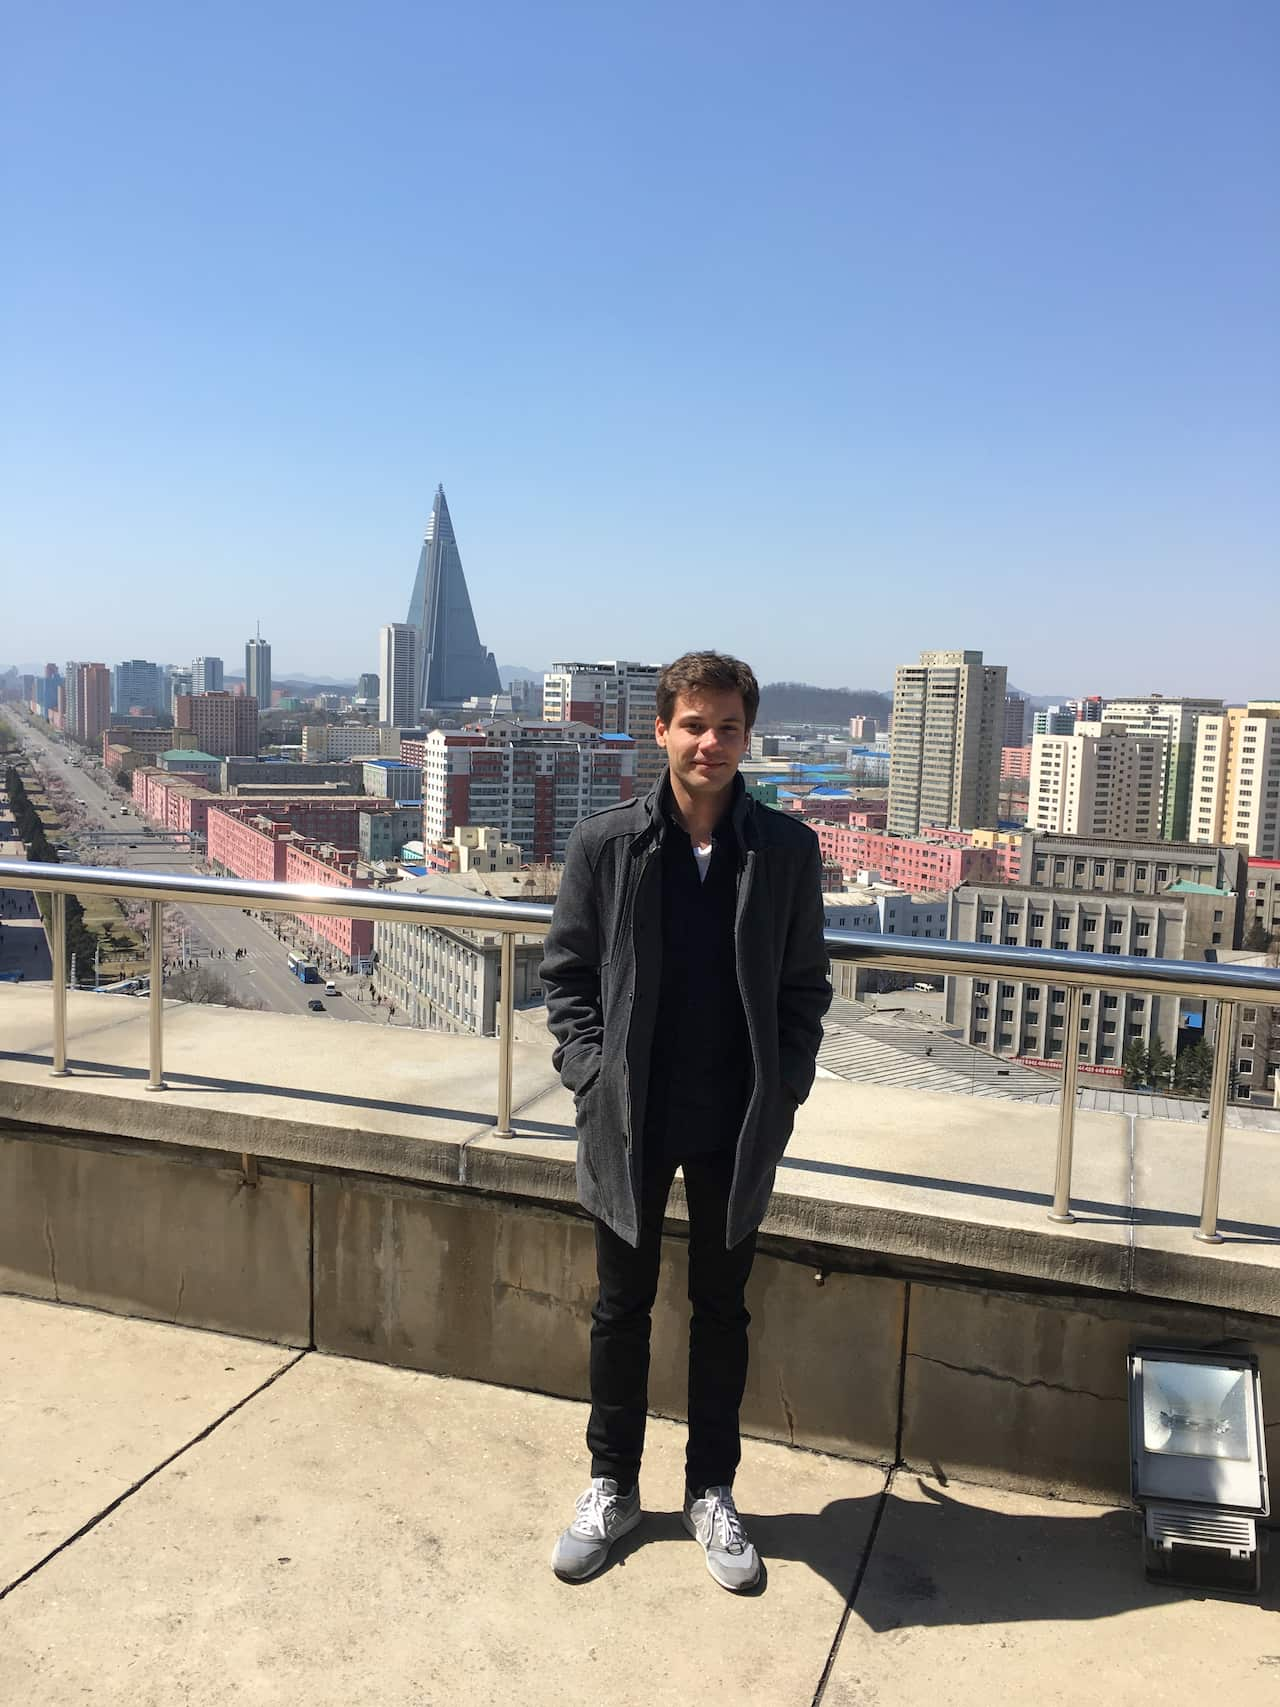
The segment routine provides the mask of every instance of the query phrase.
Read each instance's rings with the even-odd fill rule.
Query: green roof
[[[186,762],[196,761],[196,762],[220,764],[221,760],[213,755],[194,749],[173,748],[168,750],[161,755],[162,760],[180,760]]]
[[[1233,892],[1210,885],[1181,880],[1169,886],[1163,893],[1170,894],[1191,894],[1212,895],[1222,897],[1230,897]]]

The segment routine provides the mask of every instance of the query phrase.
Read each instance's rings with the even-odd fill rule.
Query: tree
[[[169,974],[165,981],[165,995],[176,1000],[246,1009],[260,1009],[262,1004],[256,1000],[242,996],[224,979],[208,967],[198,967]]]
[[[1201,1038],[1181,1050],[1174,1065],[1173,1084],[1175,1089],[1190,1095],[1207,1094],[1211,1083],[1213,1066],[1213,1049]]]
[[[1134,1038],[1125,1049],[1122,1064],[1125,1088],[1133,1089],[1147,1081],[1147,1051],[1140,1039]]]
[[[1244,938],[1243,945],[1245,949],[1254,952],[1265,952],[1270,948],[1272,940],[1271,935],[1260,918],[1253,922]]]
[[[1157,1086],[1167,1086],[1174,1066],[1173,1058],[1157,1036],[1153,1036],[1147,1052],[1147,1076],[1150,1083]]]

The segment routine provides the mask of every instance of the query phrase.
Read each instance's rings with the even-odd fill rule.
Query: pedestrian
[[[557,1576],[577,1581],[602,1568],[613,1542],[641,1522],[639,1475],[645,1431],[651,1311],[657,1293],[665,1206],[676,1169],[683,1169],[689,1221],[690,1342],[684,1520],[717,1583],[738,1592],[757,1583],[761,1564],[736,1509],[732,1488],[740,1456],[739,1412],[747,1374],[749,1316],[743,1301],[758,1231],[798,1106],[810,1092],[830,992],[824,943],[820,850],[812,829],[753,801],[738,774],[758,708],[759,686],[746,663],[705,651],[679,658],[659,676],[655,733],[668,765],[651,793],[586,817],[572,832],[541,969],[557,1071],[576,1099],[578,1197],[594,1219],[599,1292],[592,1314],[589,1373],[591,1480],[551,1557]]]

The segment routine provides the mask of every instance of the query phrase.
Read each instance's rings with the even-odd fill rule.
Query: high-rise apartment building
[[[164,693],[163,672],[158,664],[140,659],[133,659],[117,665],[113,672],[113,711],[127,716],[132,711],[157,712],[168,710]]]
[[[224,663],[221,657],[209,655],[195,658],[191,666],[189,691],[197,695],[209,692],[219,692],[224,690]],[[246,691],[253,692],[250,688],[246,687]]]
[[[175,700],[174,720],[176,729],[191,731],[200,750],[215,756],[252,755],[258,751],[258,703],[255,697],[223,692],[200,695],[178,695]]]
[[[254,699],[261,710],[270,710],[272,702],[271,644],[261,639],[260,632],[246,643],[245,656],[245,694]]]
[[[968,829],[997,822],[1007,667],[983,664],[981,651],[922,651],[918,664],[896,670],[890,748],[888,828],[892,833],[913,836],[926,824]]]
[[[1253,859],[1280,859],[1280,702],[1270,701],[1229,708],[1217,716],[1202,716],[1198,722],[1191,788],[1189,838],[1196,842],[1226,842],[1244,847]]]
[[[620,660],[591,663],[556,663],[543,675],[543,721],[550,723],[582,723],[603,733],[628,734],[635,743],[637,792],[645,793],[664,769],[665,755],[655,740],[656,695],[660,666]]]
[[[442,485],[437,490],[420,556],[406,622],[417,631],[417,700],[409,720],[415,722],[424,708],[458,706],[475,697],[483,698],[502,692],[497,663],[480,641],[454,531]]]
[[[63,671],[63,693],[61,711],[61,727],[65,733],[74,736],[77,730],[79,715],[79,688],[81,664],[75,660],[68,660]]]
[[[1022,747],[1025,743],[1025,735],[1027,711],[1027,699],[1021,695],[1006,693],[1004,703],[1004,719],[1002,741],[1004,747]]]
[[[379,638],[379,723],[405,726],[415,721],[418,709],[416,702],[419,682],[418,659],[418,632],[410,623],[393,623],[381,627]]]
[[[77,740],[96,742],[111,720],[111,671],[102,663],[85,663],[69,660],[65,669],[61,727]]]
[[[111,721],[111,673],[105,664],[98,662],[77,665],[76,708],[76,720],[72,732],[80,740],[95,744]]]
[[[1099,694],[1067,701],[1067,709],[1071,711],[1076,722],[1098,723],[1104,720],[1104,700]]]
[[[1164,814],[1166,741],[1163,733],[1135,733],[1119,724],[1078,723],[1073,735],[1036,735],[1032,744],[1027,822],[1030,829],[1079,836],[1155,840],[1161,836]]]
[[[635,745],[625,734],[583,733],[552,724],[500,719],[460,731],[434,730],[423,742],[423,836],[428,843],[446,841],[460,825],[493,826],[505,840],[518,843],[529,860],[563,861],[570,831],[582,817],[633,796],[635,788]]]
[[[172,716],[174,711],[176,698],[180,695],[190,695],[193,691],[193,670],[177,666],[169,666],[166,673],[166,699],[165,710]]]
[[[1192,773],[1194,762],[1197,726],[1202,717],[1220,715],[1224,708],[1221,699],[1167,699],[1157,693],[1146,697],[1106,699],[1103,713],[1106,723],[1119,723],[1136,733],[1161,733],[1166,739],[1163,837],[1172,840],[1184,840],[1188,834]]]
[[[1059,704],[1036,710],[1032,718],[1032,735],[1069,735],[1074,732],[1076,720],[1075,707]]]

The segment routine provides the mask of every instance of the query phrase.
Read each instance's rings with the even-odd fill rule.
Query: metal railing
[[[67,962],[65,897],[103,892],[114,899],[144,901],[150,908],[149,1091],[163,1091],[163,908],[166,903],[251,908],[257,911],[483,929],[500,933],[498,1112],[494,1136],[512,1138],[512,1050],[514,1015],[514,945],[516,936],[545,934],[553,913],[551,904],[433,896],[197,876],[160,874],[0,860],[0,886],[52,897],[54,1045],[53,1076],[67,1076],[66,1021]],[[1280,969],[1081,952],[887,937],[871,932],[830,930],[825,938],[830,957],[889,972],[1047,981],[1067,991],[1059,1127],[1051,1221],[1071,1224],[1071,1180],[1083,991],[1095,988],[1218,1002],[1218,1027],[1210,1091],[1200,1223],[1194,1237],[1209,1244],[1223,1242],[1217,1229],[1232,1042],[1237,1006],[1243,1001],[1280,1009]]]

